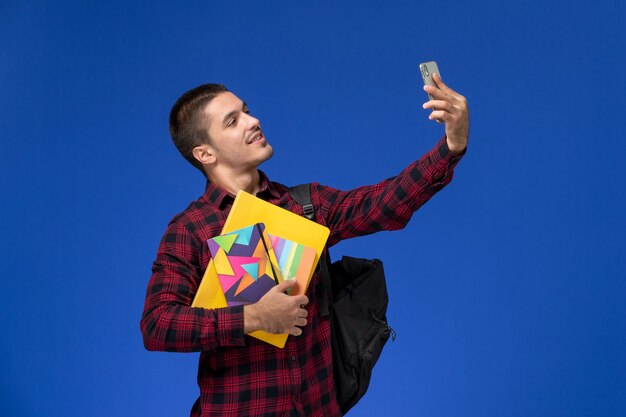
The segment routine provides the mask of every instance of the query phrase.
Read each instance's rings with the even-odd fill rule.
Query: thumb
[[[292,280],[284,280],[279,284],[275,286],[272,290],[276,291],[277,292],[285,292],[296,284],[296,280]]]

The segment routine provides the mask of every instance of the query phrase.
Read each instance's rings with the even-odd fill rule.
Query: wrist
[[[451,141],[449,137],[446,137],[446,143],[450,152],[456,155],[460,154],[461,153],[466,150],[467,145],[467,141],[460,141],[452,140]]]
[[[243,309],[244,321],[244,334],[248,334],[255,331],[262,329],[262,325],[260,317],[258,313],[258,306],[255,302],[255,304],[251,304],[245,305]]]

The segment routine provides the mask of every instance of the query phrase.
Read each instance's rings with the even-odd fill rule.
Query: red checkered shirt
[[[170,222],[160,244],[148,286],[141,326],[145,346],[148,350],[185,352],[200,351],[198,378],[200,394],[191,411],[191,416],[286,416],[329,417],[341,415],[336,399],[334,383],[328,317],[321,317],[315,293],[320,274],[315,274],[309,287],[308,323],[299,337],[289,336],[285,347],[280,349],[251,337],[245,336],[243,330],[243,307],[208,309],[190,307],[210,257],[207,240],[220,234],[234,199],[231,194],[209,182],[204,194]],[[342,240],[383,230],[395,230],[403,228],[417,209],[451,181],[454,168],[460,157],[451,154],[444,137],[435,147],[396,176],[371,186],[363,186],[350,191],[341,191],[315,183],[311,187],[312,202],[315,207],[315,220],[331,229],[328,248]],[[301,215],[303,210],[289,195],[286,186],[271,181],[261,172],[260,190],[257,197]]]

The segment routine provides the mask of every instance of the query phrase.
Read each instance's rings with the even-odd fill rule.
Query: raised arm
[[[348,191],[341,191],[330,187],[313,184],[313,199],[318,198],[317,203],[326,224],[332,231],[327,245],[331,246],[342,240],[365,235],[384,230],[396,230],[404,228],[414,212],[452,180],[454,168],[463,154],[453,154],[449,149],[444,137],[434,148],[396,176],[373,185],[364,186]]]
[[[433,110],[429,117],[432,120],[439,119],[445,123],[445,135],[434,148],[404,170],[398,175],[374,185],[366,186],[349,191],[341,191],[328,187],[313,185],[317,192],[317,206],[322,207],[322,215],[331,231],[329,246],[341,240],[382,230],[395,230],[403,228],[409,221],[413,213],[452,180],[454,168],[465,152],[469,135],[469,113],[466,98],[445,85],[439,76],[435,74],[436,87],[426,86],[425,90],[435,98],[424,104],[424,108],[429,108]]]

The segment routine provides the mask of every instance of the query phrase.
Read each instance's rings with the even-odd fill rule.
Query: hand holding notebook
[[[302,331],[301,327],[307,325],[307,310],[303,307],[310,301],[306,295],[288,295],[287,292],[296,284],[296,280],[286,280],[272,288],[256,303],[248,305],[244,310],[244,333],[250,333],[260,330],[264,330],[272,334],[290,334],[296,336],[300,335]]]
[[[282,208],[269,203],[241,190],[237,195],[227,219],[222,230],[223,235],[262,222],[266,227],[267,231],[273,235],[302,244],[313,249],[314,253],[314,260],[305,280],[301,281],[296,272],[297,290],[292,289],[290,293],[304,294],[328,238],[330,232],[328,228]],[[216,260],[212,258],[208,265],[191,307],[216,308],[228,307],[228,303],[216,271]],[[250,335],[280,348],[284,347],[288,334],[274,334],[258,331],[250,334]],[[238,292],[238,286],[233,292]],[[280,272],[276,271],[276,276]],[[241,291],[236,294],[241,295]]]

